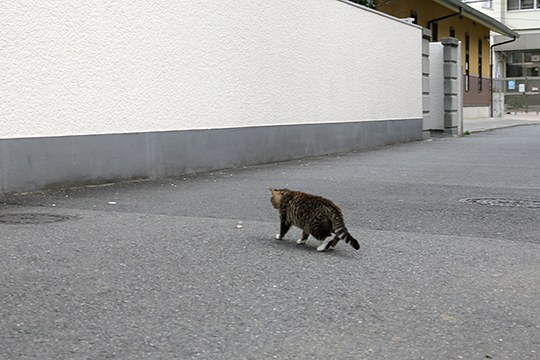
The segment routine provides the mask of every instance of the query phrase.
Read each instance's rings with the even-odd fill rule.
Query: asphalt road
[[[0,359],[521,359],[540,359],[540,126],[527,126],[475,134],[462,138],[450,137],[342,154],[165,179],[14,196],[0,198]],[[310,239],[305,247],[295,245],[300,230],[291,230],[284,241],[274,240],[279,224],[267,188],[271,186],[302,190],[330,197],[343,208],[348,229],[362,244],[358,252],[341,242],[333,252],[317,253],[317,240]],[[53,216],[66,215],[65,221],[33,224],[6,224],[10,221],[44,222]]]

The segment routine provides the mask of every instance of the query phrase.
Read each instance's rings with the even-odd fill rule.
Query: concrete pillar
[[[493,95],[493,104],[492,102],[493,110],[493,117],[500,118],[504,117],[505,111],[505,105],[504,101],[505,99],[504,92],[494,92]],[[500,81],[498,79],[494,81]]]
[[[459,86],[458,76],[460,76],[459,62],[458,60],[460,55],[458,49],[459,41],[454,38],[443,38],[441,41],[444,47],[443,53],[444,65],[443,71],[444,81],[444,132],[449,134],[458,135],[459,107],[460,102],[458,97],[460,93]]]
[[[430,82],[429,78],[430,72],[430,64],[429,55],[430,47],[431,31],[427,29],[423,29],[422,38],[422,96],[423,118],[423,138],[425,139],[430,137],[430,125],[429,127],[430,119]]]

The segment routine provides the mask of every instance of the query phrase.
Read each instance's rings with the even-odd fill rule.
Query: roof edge
[[[511,29],[509,27],[476,9],[464,3],[459,0],[432,0],[435,2],[443,6],[456,11],[459,11],[460,7],[462,10],[462,14],[472,20],[482,24],[491,30],[505,36],[516,38],[518,38],[519,34]]]

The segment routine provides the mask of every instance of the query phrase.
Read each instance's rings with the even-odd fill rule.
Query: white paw
[[[298,239],[296,243],[299,245],[303,245],[306,244],[307,240],[308,239],[302,240],[303,239]]]
[[[327,239],[326,241],[325,239],[321,245],[317,247],[317,251],[322,252],[326,251],[329,246],[329,243],[333,240],[331,239]]]
[[[282,240],[282,237],[280,237],[280,234],[276,234],[275,238],[279,240]]]

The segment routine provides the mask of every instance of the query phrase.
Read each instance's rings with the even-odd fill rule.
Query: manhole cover
[[[464,203],[471,204],[475,204],[492,206],[507,207],[535,208],[540,208],[540,200],[527,200],[515,199],[493,198],[468,198],[459,200]]]
[[[9,214],[0,215],[0,223],[7,224],[43,224],[59,222],[65,221],[73,218],[73,217],[61,215],[41,213],[15,213]]]

